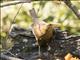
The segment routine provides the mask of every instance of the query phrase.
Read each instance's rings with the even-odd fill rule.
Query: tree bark
[[[77,17],[79,20],[80,18],[80,12],[79,14],[78,10],[76,6],[72,4],[70,0],[64,0],[64,2],[73,12]]]

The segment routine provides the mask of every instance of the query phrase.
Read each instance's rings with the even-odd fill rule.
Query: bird
[[[32,17],[33,24],[32,25],[32,31],[35,37],[37,43],[39,47],[38,51],[39,49],[39,55],[41,55],[40,51],[40,47],[43,46],[48,46],[48,45],[52,39],[53,37],[54,32],[55,34],[54,27],[58,26],[54,24],[49,24],[43,21],[44,20],[39,20],[37,15],[34,9],[34,7],[31,11],[30,9],[30,14]],[[54,34],[54,36],[55,36],[55,35]]]

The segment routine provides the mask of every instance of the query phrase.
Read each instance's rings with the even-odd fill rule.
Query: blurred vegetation
[[[56,2],[48,1],[50,2],[46,1],[41,2],[39,1],[34,1],[33,3],[33,7],[34,7],[40,20],[43,20],[49,23],[57,23],[61,24],[61,28],[62,30],[66,30],[71,34],[76,35],[80,35],[80,21],[70,9],[62,2]],[[1,17],[0,22],[1,20],[0,26],[1,24],[0,28],[1,30],[0,34],[1,32],[0,39],[0,49],[3,51],[6,49],[10,48],[13,44],[11,41],[12,40],[6,39],[6,38],[8,31],[9,33],[9,28],[13,19],[14,19],[14,17],[16,14],[20,6],[20,4],[16,4],[18,5],[10,6],[9,6],[1,8]],[[16,18],[15,24],[16,24],[25,29],[27,29],[32,23],[31,16],[30,18],[28,7],[29,9],[29,5],[25,4],[24,4],[19,12],[19,13]],[[80,2],[76,1],[72,1],[72,2],[76,7],[77,5],[77,7],[80,12]]]

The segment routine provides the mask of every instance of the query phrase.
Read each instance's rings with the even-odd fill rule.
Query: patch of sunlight
[[[1,50],[2,46],[0,43],[0,48]]]
[[[15,11],[14,7],[16,6],[9,6],[1,8],[1,18],[2,18],[8,14],[12,12],[11,17],[13,15],[13,11],[15,13],[14,9]],[[14,15],[15,15],[15,14],[14,13]]]
[[[27,24],[25,21],[21,21],[17,24],[22,28],[27,28],[31,23],[28,22]]]
[[[42,11],[42,19],[46,18],[52,13],[50,13],[52,6],[53,6],[51,2],[47,2],[45,6]]]
[[[76,27],[76,25],[74,21],[72,20],[68,21],[71,23],[68,24],[72,27]]]
[[[6,36],[6,33],[5,32],[1,32],[1,36],[4,37]]]
[[[63,24],[64,26],[68,25],[69,21],[67,20],[65,20]]]

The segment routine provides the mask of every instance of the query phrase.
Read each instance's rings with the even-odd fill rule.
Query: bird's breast
[[[43,24],[33,24],[32,27],[34,32],[34,36],[35,34],[37,38],[38,38],[45,34],[47,27],[47,25]]]

